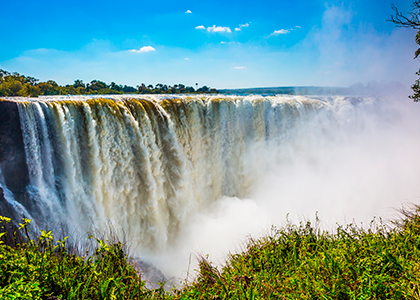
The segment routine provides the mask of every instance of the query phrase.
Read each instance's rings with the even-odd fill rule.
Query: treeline
[[[195,89],[193,87],[182,84],[176,84],[172,86],[159,83],[154,86],[150,84],[146,86],[144,83],[135,87],[131,86],[123,85],[112,82],[109,85],[102,81],[98,80],[93,80],[89,83],[85,83],[81,80],[75,80],[74,84],[62,86],[51,80],[44,82],[40,82],[36,78],[22,75],[16,72],[13,73],[0,69],[0,96],[9,96],[36,97],[42,95],[72,95],[107,94],[182,94],[205,93],[219,93],[216,89],[205,86]]]

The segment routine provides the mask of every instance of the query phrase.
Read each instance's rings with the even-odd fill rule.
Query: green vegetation
[[[403,211],[405,217],[399,222],[395,222],[392,229],[379,222],[373,222],[368,230],[353,225],[339,226],[334,234],[326,232],[309,222],[296,225],[290,224],[280,229],[274,229],[273,235],[257,240],[251,240],[243,253],[232,255],[222,269],[215,267],[205,258],[201,259],[197,276],[194,282],[169,293],[161,288],[153,291],[147,290],[140,276],[128,262],[121,243],[108,244],[100,240],[94,254],[88,257],[81,257],[70,253],[65,239],[53,242],[52,232],[41,231],[39,238],[30,239],[27,231],[29,220],[24,219],[19,231],[10,232],[9,219],[2,217],[3,230],[0,234],[0,299],[7,299],[420,299],[420,208],[416,207],[410,211]]]
[[[186,299],[187,294],[191,299],[207,299],[203,295],[208,295],[210,299],[420,299],[420,234],[420,220],[417,216],[405,222],[403,227],[389,231],[382,225],[366,231],[352,225],[338,228],[335,234],[321,232],[308,223],[297,226],[290,225],[285,228],[277,230],[273,236],[248,243],[246,252],[232,256],[224,268],[220,271],[213,267],[205,259],[200,262],[200,271],[197,281],[183,290],[181,299]]]
[[[10,73],[4,70],[0,69],[0,96],[11,96],[34,97],[41,95],[78,95],[101,94],[171,94],[218,93],[216,89],[205,86],[197,89],[181,84],[176,84],[173,86],[169,86],[160,83],[155,86],[151,85],[147,86],[143,83],[135,88],[131,86],[124,85],[119,85],[113,82],[109,85],[102,81],[97,80],[93,80],[89,83],[85,83],[81,80],[75,80],[74,84],[70,85],[61,86],[52,80],[45,82],[38,82],[39,80],[33,77],[24,76],[17,73]]]
[[[140,299],[147,295],[144,284],[136,270],[127,263],[127,258],[122,249],[121,243],[109,245],[98,239],[98,246],[93,255],[86,258],[69,253],[66,244],[66,238],[53,243],[53,233],[42,231],[38,239],[30,239],[28,233],[28,225],[31,220],[25,219],[18,228],[26,233],[26,243],[14,243],[10,241],[10,234],[5,230],[10,219],[0,216],[3,226],[2,239],[8,238],[10,244],[14,244],[14,247],[2,243],[0,250],[0,299]],[[18,239],[16,230],[13,234],[13,238],[22,240],[22,235]]]

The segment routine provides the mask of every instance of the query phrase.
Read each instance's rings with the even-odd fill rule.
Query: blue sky
[[[169,84],[181,83],[192,86],[196,84],[220,88],[317,85],[326,86],[347,86],[359,82],[366,84],[372,81],[398,81],[408,86],[414,81],[419,64],[413,58],[416,47],[413,29],[396,28],[394,24],[386,21],[392,13],[390,2],[381,0],[327,1],[314,0],[276,1],[99,1],[20,1],[0,0],[3,31],[0,40],[0,68],[13,72],[17,72],[44,80],[52,79],[61,84],[68,84],[79,78],[87,82],[94,79],[131,85],[164,83]],[[393,0],[396,6],[406,13],[412,1]]]

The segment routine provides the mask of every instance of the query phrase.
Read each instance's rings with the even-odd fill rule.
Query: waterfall
[[[111,224],[121,234],[127,234],[137,246],[143,249],[158,249],[175,242],[180,228],[190,216],[215,202],[223,196],[238,197],[247,197],[255,182],[274,164],[286,163],[291,156],[310,151],[297,142],[314,139],[320,134],[337,138],[331,129],[344,126],[357,128],[364,125],[361,115],[378,109],[378,100],[373,98],[281,96],[264,97],[202,96],[157,97],[147,96],[126,98],[116,97],[57,98],[17,101],[29,179],[26,194],[32,204],[27,208],[10,197],[6,197],[16,208],[30,217],[29,210],[37,220],[56,223],[63,222],[72,227],[87,230],[93,227],[104,230]],[[7,191],[2,181],[3,190]]]

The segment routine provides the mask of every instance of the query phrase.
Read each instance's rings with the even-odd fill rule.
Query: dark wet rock
[[[11,218],[13,219],[11,220],[18,220],[16,219],[20,217],[16,215],[16,211],[13,208],[8,202],[5,197],[6,197],[4,191],[2,187],[0,187],[0,214],[1,216],[5,216]]]
[[[24,147],[17,103],[12,101],[0,101],[0,165],[7,188],[11,190],[16,195],[23,193],[25,188],[29,182],[28,170],[26,162]]]
[[[173,287],[162,272],[158,269],[151,263],[147,261],[140,258],[130,258],[130,262],[135,268],[135,269],[141,273],[142,280],[144,280],[147,288],[151,289],[155,289],[161,287],[160,283],[165,283],[165,289],[169,290]]]
[[[4,197],[4,191],[0,186],[0,215],[5,216],[7,211],[8,206],[6,201]]]

